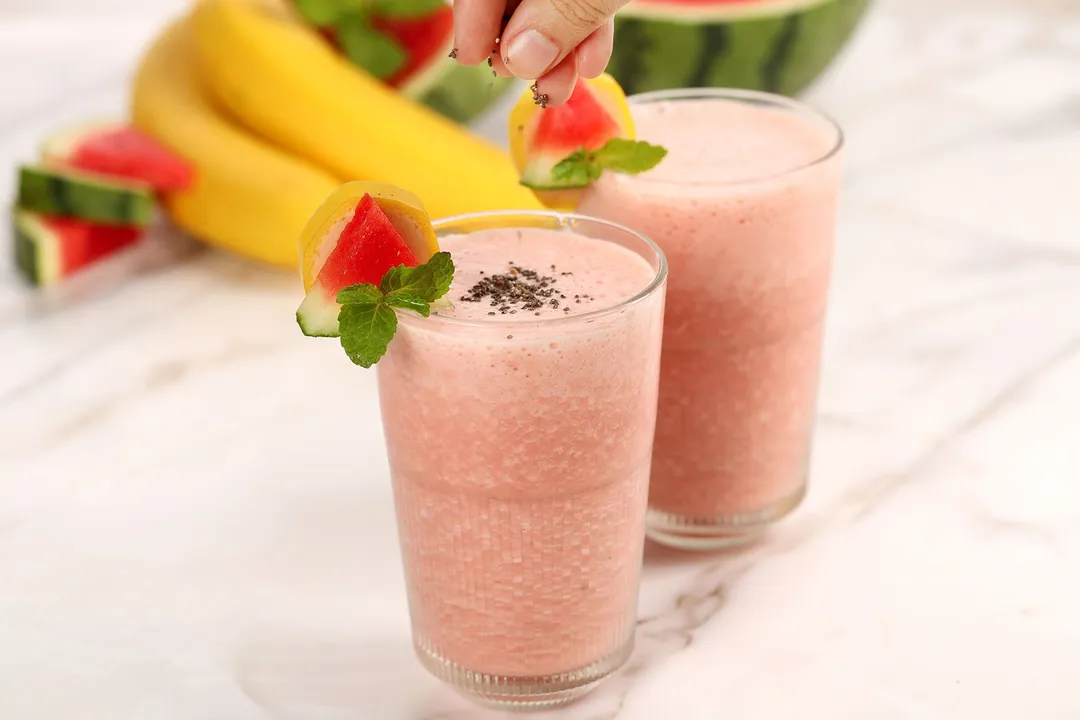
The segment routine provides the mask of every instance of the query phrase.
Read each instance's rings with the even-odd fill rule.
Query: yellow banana
[[[392,90],[341,57],[314,32],[277,7],[248,0],[203,0],[192,12],[203,80],[210,92],[242,122],[258,134],[349,179],[382,181],[403,187],[419,196],[433,218],[475,211],[540,208],[540,204],[530,191],[518,184],[518,176],[508,154],[460,126]]]
[[[217,112],[203,92],[196,71],[190,19],[184,19],[165,30],[144,57],[133,86],[132,111],[134,123],[189,160],[196,167],[196,181],[192,189],[165,198],[168,212],[177,225],[210,244],[280,267],[296,270],[298,266],[297,238],[310,216],[336,188],[340,181],[320,168],[275,147],[236,126]]]

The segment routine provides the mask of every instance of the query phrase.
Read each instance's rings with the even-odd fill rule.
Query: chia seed
[[[556,293],[553,285],[558,281],[554,277],[543,275],[535,270],[518,266],[511,261],[505,274],[485,275],[459,298],[464,302],[481,302],[486,300],[492,308],[503,314],[516,314],[517,310],[538,311],[547,304],[554,308],[559,308],[559,301],[552,298]]]

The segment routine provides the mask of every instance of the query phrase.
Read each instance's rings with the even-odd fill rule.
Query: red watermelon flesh
[[[561,107],[547,109],[541,112],[534,132],[529,142],[529,146],[545,153],[556,152],[568,153],[583,147],[588,150],[597,149],[610,139],[621,135],[621,130],[606,108],[602,106],[582,79],[578,83],[569,100]]]
[[[132,127],[118,126],[113,128],[91,133],[79,139],[75,144],[65,162],[70,167],[109,176],[140,181],[161,192],[180,192],[190,187],[194,179],[194,168],[180,157],[148,135]]]
[[[46,225],[60,240],[61,276],[67,276],[132,244],[139,240],[144,232],[139,228],[99,226],[66,218],[51,218],[46,221]]]
[[[387,271],[398,265],[416,267],[419,262],[383,211],[369,194],[365,194],[358,205],[354,215],[342,231],[334,249],[327,258],[315,282],[326,292],[335,295],[341,289],[352,285],[366,283],[378,285]]]

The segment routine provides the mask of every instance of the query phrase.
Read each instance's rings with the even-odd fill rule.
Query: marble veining
[[[855,40],[807,98],[839,118],[847,137],[847,170],[809,497],[801,509],[762,542],[740,551],[698,558],[648,546],[635,654],[622,672],[576,706],[536,716],[564,720],[694,720],[1018,718],[1080,718],[1080,452],[1080,203],[1080,6],[1073,0],[877,0]],[[15,718],[478,720],[502,716],[476,709],[426,675],[413,657],[373,377],[301,340],[291,319],[299,294],[296,280],[205,249],[163,227],[146,246],[52,293],[32,294],[0,255],[0,668],[0,716]],[[132,65],[153,32],[182,2],[22,0],[0,7],[0,164],[29,158],[43,133],[71,121],[123,113]],[[501,139],[501,106],[478,126]],[[12,196],[14,173],[0,174],[0,194]]]

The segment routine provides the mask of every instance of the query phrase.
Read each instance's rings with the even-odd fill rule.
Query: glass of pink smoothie
[[[428,671],[478,702],[502,706],[540,707],[569,702],[619,667],[632,651],[656,410],[667,268],[660,248],[636,232],[592,218],[541,212],[509,212],[464,216],[435,223],[442,249],[450,252],[457,268],[452,288],[427,319],[401,312],[398,331],[377,371],[416,653]]]
[[[639,139],[667,147],[668,154],[655,169],[635,176],[605,172],[585,196],[578,211],[624,224],[657,241],[670,262],[659,406],[646,531],[656,541],[676,547],[710,549],[744,541],[794,509],[805,495],[841,174],[842,132],[832,120],[796,101],[767,93],[717,89],[692,89],[650,93],[629,98]]]

